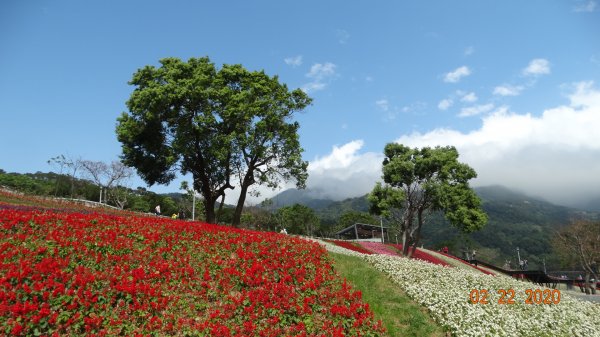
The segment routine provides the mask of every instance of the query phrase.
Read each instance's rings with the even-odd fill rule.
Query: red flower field
[[[317,244],[293,237],[272,233],[248,231],[213,225],[152,217],[121,216],[4,208],[0,210],[0,335],[33,336],[84,335],[97,336],[128,335],[136,336],[380,336],[384,332],[381,323],[374,320],[371,310],[362,300],[360,292],[354,291],[335,273],[325,250]]]

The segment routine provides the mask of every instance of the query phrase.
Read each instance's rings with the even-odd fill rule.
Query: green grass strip
[[[444,329],[434,322],[426,310],[413,301],[383,273],[375,269],[359,257],[330,253],[334,260],[334,268],[356,289],[362,292],[363,300],[368,303],[376,318],[381,320],[386,328],[389,336],[446,336]]]

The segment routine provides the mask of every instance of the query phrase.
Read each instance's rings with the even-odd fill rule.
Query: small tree
[[[475,193],[469,186],[468,181],[476,176],[476,172],[468,165],[458,162],[458,153],[454,147],[442,147],[414,149],[395,143],[388,143],[384,150],[385,158],[383,162],[383,184],[378,182],[368,197],[371,213],[382,215],[398,226],[398,231],[402,239],[403,249],[403,254],[410,257],[414,252],[420,240],[421,229],[428,215],[434,211],[442,211],[451,224],[464,232],[470,232],[481,229],[487,221],[487,216],[480,208],[481,201]]]
[[[563,257],[566,261],[574,261],[584,270],[585,276],[585,292],[595,294],[596,292],[595,285],[590,282],[590,278],[594,278],[597,282],[599,281],[598,264],[600,261],[600,221],[581,220],[577,220],[558,231],[553,241],[553,246],[557,253]]]

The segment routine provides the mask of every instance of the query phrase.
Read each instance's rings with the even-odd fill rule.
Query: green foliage
[[[136,87],[127,103],[130,113],[124,113],[118,118],[117,136],[122,145],[122,158],[126,164],[136,168],[140,176],[150,185],[157,183],[166,184],[174,179],[176,170],[184,174],[191,173],[193,177],[193,189],[203,194],[207,222],[215,222],[215,202],[233,187],[230,180],[233,175],[239,177],[241,188],[240,198],[233,222],[238,224],[248,188],[255,183],[274,187],[282,180],[296,179],[298,186],[303,187],[307,176],[306,172],[307,162],[302,161],[297,131],[299,126],[297,122],[288,122],[293,112],[303,110],[312,101],[300,90],[288,91],[287,87],[279,82],[277,77],[270,77],[263,72],[251,72],[238,65],[225,65],[218,70],[208,57],[190,59],[184,62],[176,58],[160,59],[161,67],[146,66],[135,73],[130,83]]]
[[[4,186],[27,194],[45,196],[70,197],[70,184],[69,179],[66,175],[58,174],[53,172],[45,173],[41,172],[21,174],[19,173],[7,173],[3,171],[5,173],[0,173],[0,186]],[[79,188],[85,185],[86,181],[78,181],[77,184]],[[78,194],[83,194],[79,190]]]
[[[260,230],[277,231],[277,223],[276,216],[270,211],[266,209],[259,207],[246,207],[242,215],[241,220],[241,225],[246,228]]]
[[[369,224],[375,225],[379,223],[379,219],[376,218],[368,213],[351,210],[344,212],[339,218],[336,226],[334,229],[335,232],[348,227],[356,223],[360,223]]]
[[[275,216],[281,226],[285,227],[289,234],[297,234],[310,236],[314,235],[319,225],[319,220],[312,209],[306,206],[298,204],[295,204],[291,206],[286,206],[278,209]]]
[[[149,203],[148,200],[139,195],[133,194],[129,194],[128,199],[127,206],[128,204],[128,209],[139,212],[147,212],[152,209],[152,207]]]

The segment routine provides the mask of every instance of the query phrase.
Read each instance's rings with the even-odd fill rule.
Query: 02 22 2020
[[[525,304],[559,304],[561,299],[561,292],[557,289],[526,289],[525,292],[526,299],[524,301]],[[489,293],[489,289],[472,289],[469,295],[469,299],[472,304],[489,304],[491,299],[488,299]],[[498,304],[516,304],[515,297],[516,293],[514,289],[498,289],[496,292],[501,296],[497,301]]]

